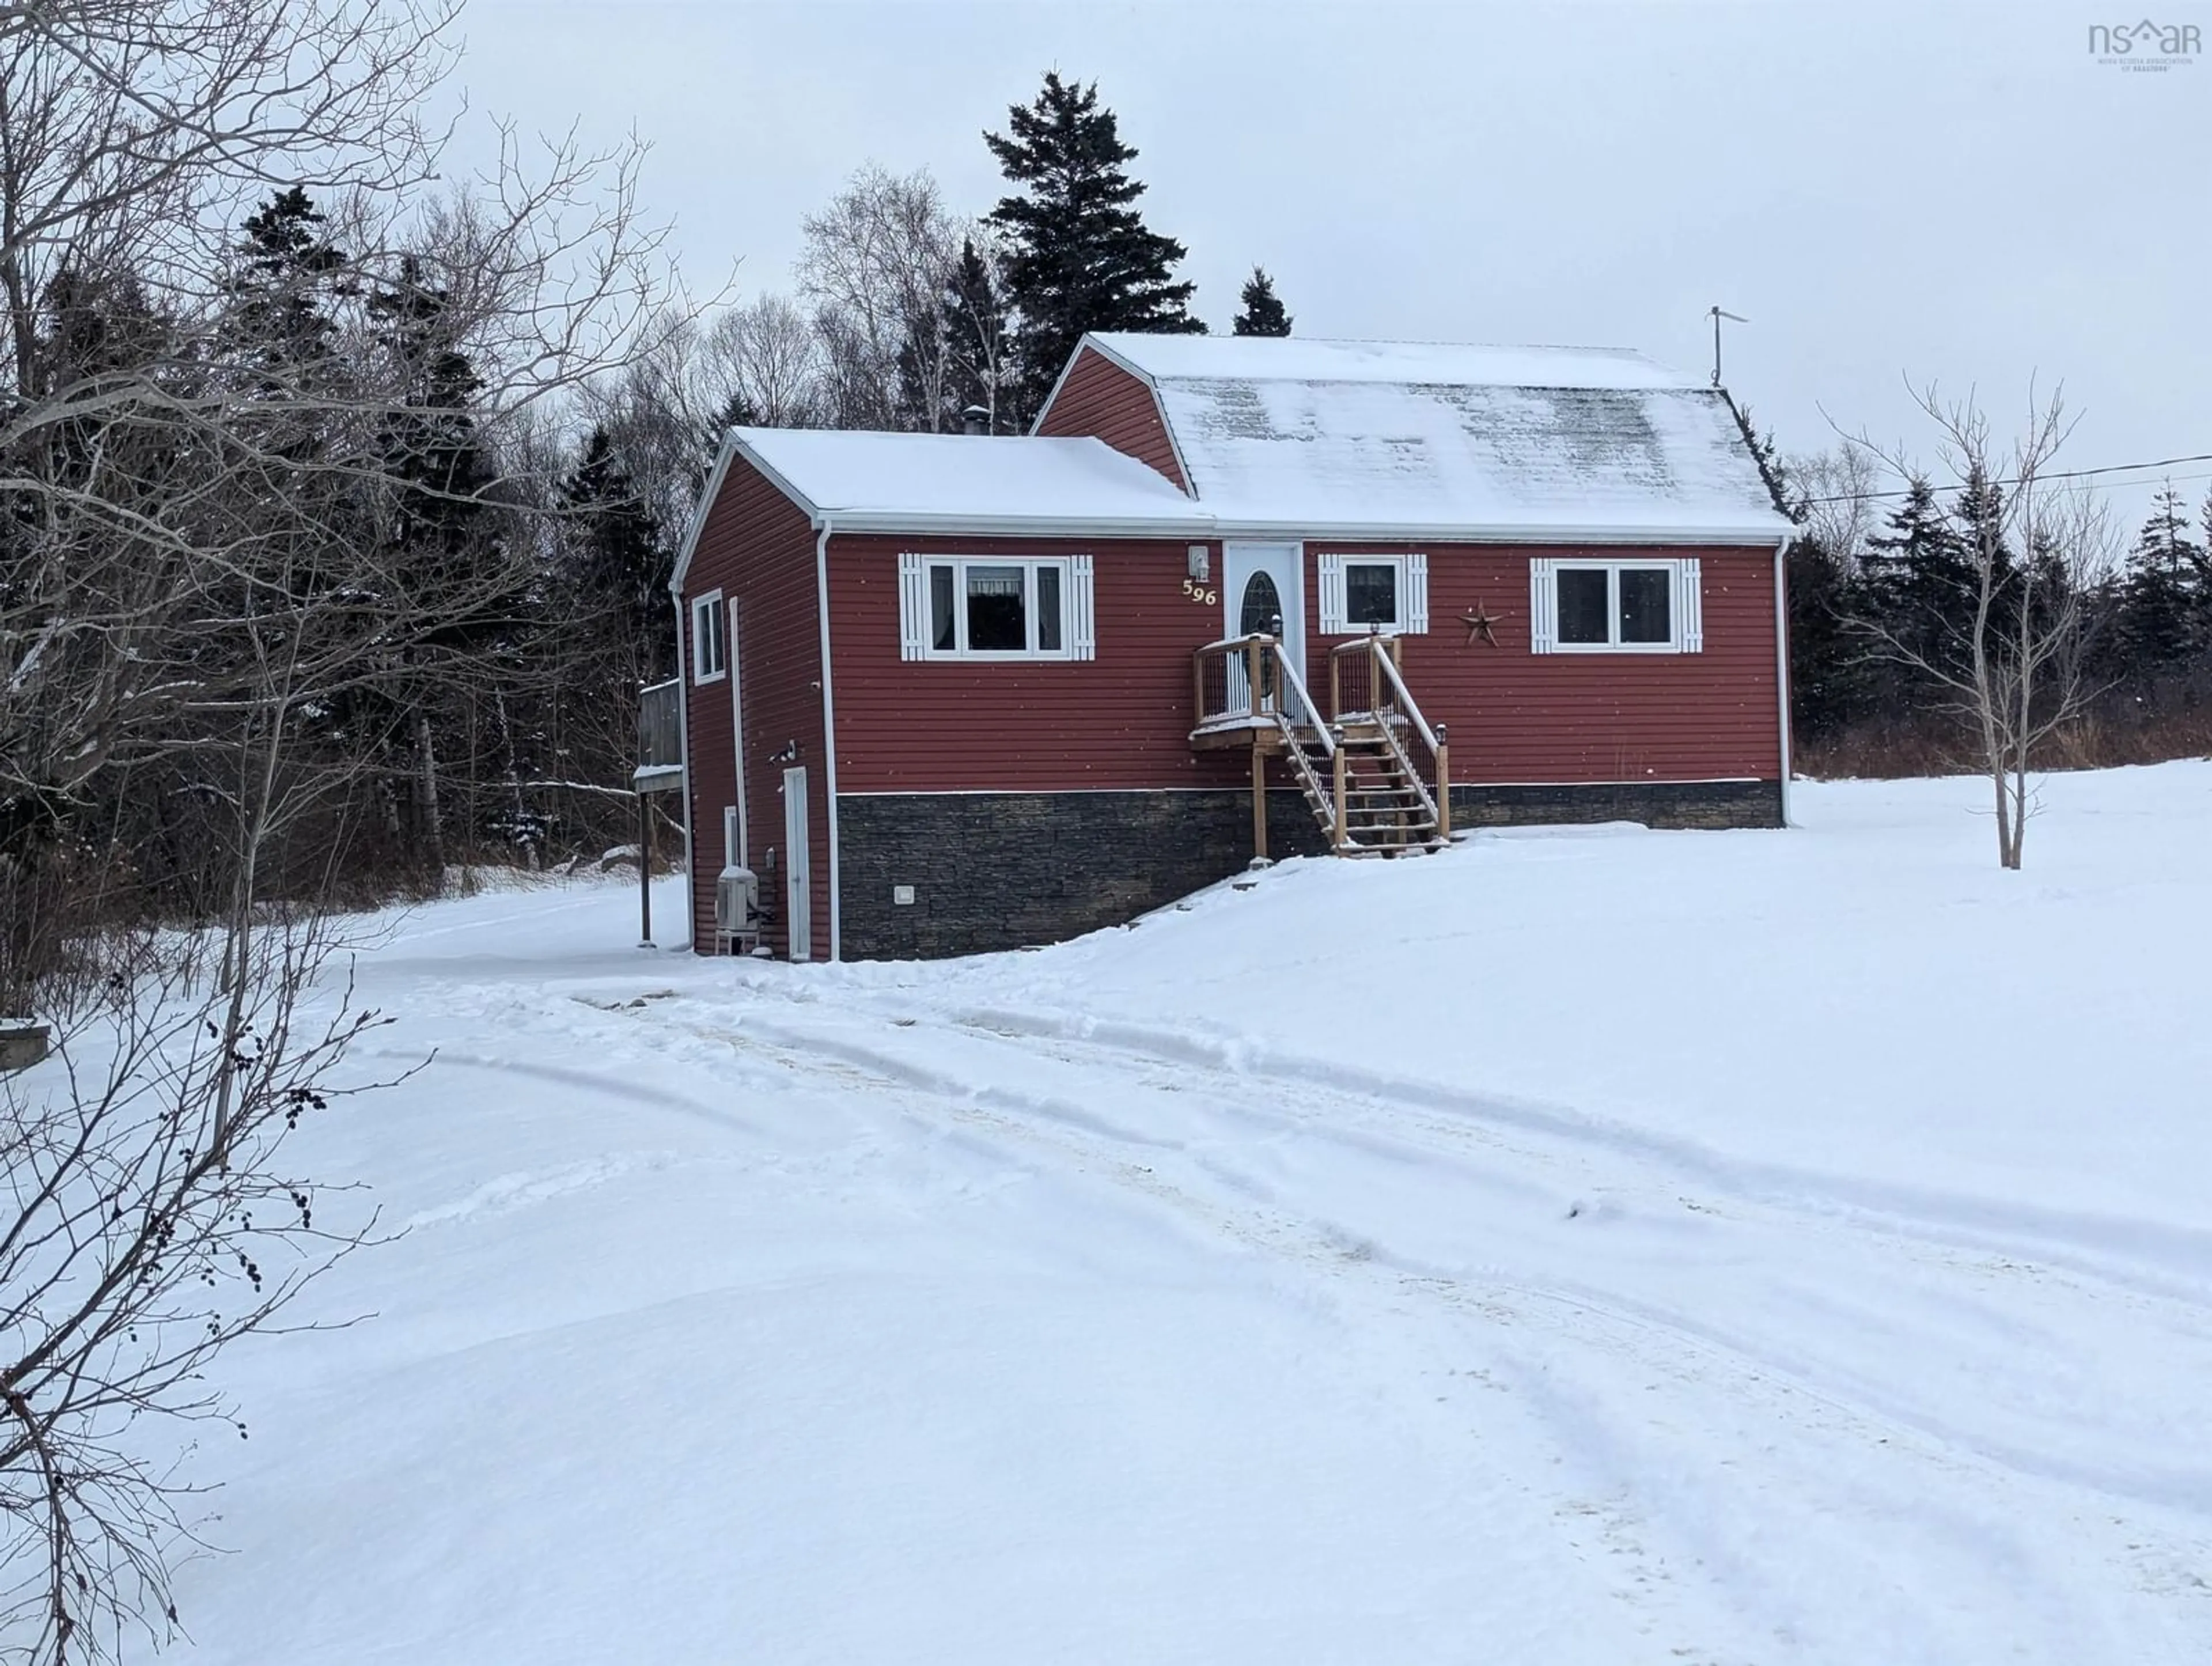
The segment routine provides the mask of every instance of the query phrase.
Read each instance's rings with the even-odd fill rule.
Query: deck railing
[[[641,778],[681,770],[683,764],[680,702],[682,691],[680,678],[673,678],[641,689],[639,698],[637,775]]]
[[[1284,722],[1316,731],[1323,729],[1316,704],[1274,636],[1262,633],[1212,642],[1194,651],[1193,660],[1194,708],[1198,730],[1224,730],[1243,727],[1273,728]],[[1328,743],[1324,732],[1321,744],[1325,752]]]
[[[1329,653],[1330,721],[1338,724],[1371,720],[1388,745],[1403,775],[1434,820],[1440,836],[1449,836],[1449,753],[1444,725],[1431,726],[1408,690],[1400,666],[1401,643],[1395,635],[1374,633],[1337,644]]]

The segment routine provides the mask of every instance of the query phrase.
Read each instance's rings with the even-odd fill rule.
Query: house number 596
[[[1182,581],[1182,593],[1187,598],[1206,605],[1216,605],[1218,593],[1212,589],[1202,587],[1195,580],[1187,577]]]

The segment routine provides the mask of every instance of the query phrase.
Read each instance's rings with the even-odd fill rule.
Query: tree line
[[[2043,617],[2064,623],[2043,689],[2053,721],[2039,724],[2034,763],[2039,767],[2091,767],[2212,752],[2212,492],[2192,507],[2172,480],[2161,485],[2131,540],[2113,526],[2098,483],[2059,478],[2037,483],[2046,495],[2062,490],[2069,513],[2027,536],[2016,523],[2021,475],[1978,453],[1943,470],[1854,441],[1826,453],[1778,458],[1770,436],[1756,441],[1786,510],[1802,531],[1788,553],[1793,735],[1801,767],[1813,773],[1894,775],[1933,772],[1977,761],[1972,723],[1961,724],[1950,690],[1985,631],[2003,631],[2027,595]],[[1995,618],[1978,622],[1984,566],[1993,567]]]

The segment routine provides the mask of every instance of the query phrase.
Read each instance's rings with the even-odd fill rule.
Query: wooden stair
[[[1335,854],[1346,856],[1390,856],[1436,850],[1448,842],[1433,799],[1410,765],[1404,747],[1381,719],[1352,714],[1334,727],[1334,751],[1344,769],[1343,825],[1337,826],[1334,761],[1309,750],[1313,738],[1310,729],[1304,738],[1286,724],[1286,755],[1319,827]]]
[[[1397,639],[1372,633],[1330,649],[1328,714],[1325,718],[1274,636],[1261,634],[1209,644],[1194,655],[1194,691],[1198,725],[1190,736],[1194,748],[1249,747],[1252,763],[1255,860],[1266,860],[1267,761],[1271,753],[1285,759],[1333,854],[1346,856],[1390,856],[1440,849],[1449,841],[1449,764],[1444,730],[1428,724],[1404,682]],[[1364,703],[1352,710],[1344,696],[1347,682]]]

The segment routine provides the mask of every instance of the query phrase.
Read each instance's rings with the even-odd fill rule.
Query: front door
[[[786,769],[783,777],[783,794],[786,814],[786,914],[787,956],[793,962],[811,960],[811,863],[809,855],[806,769],[797,767]]]
[[[1297,544],[1231,544],[1224,545],[1223,594],[1225,611],[1224,637],[1235,638],[1264,632],[1281,641],[1284,656],[1302,681],[1304,676],[1304,629],[1302,549]],[[1231,710],[1249,708],[1249,692],[1242,660],[1231,660],[1229,698]],[[1263,710],[1280,710],[1279,690],[1263,685],[1261,704]]]

